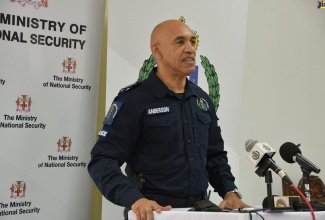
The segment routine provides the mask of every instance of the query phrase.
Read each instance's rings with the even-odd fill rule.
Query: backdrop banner
[[[87,167],[90,157],[90,150],[96,138],[97,108],[101,46],[105,7],[105,1],[49,0],[2,0],[0,10],[0,144],[0,167],[1,171],[0,192],[0,219],[47,220],[90,220],[92,182],[87,171]]]

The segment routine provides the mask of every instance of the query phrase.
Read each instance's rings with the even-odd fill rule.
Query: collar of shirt
[[[152,94],[157,98],[162,98],[166,96],[167,95],[176,96],[174,92],[168,89],[168,88],[161,80],[156,74],[156,69],[155,67],[149,75],[148,79],[149,83],[149,87]],[[199,97],[194,88],[196,86],[195,85],[191,83],[188,79],[186,79],[186,83],[184,95],[184,99],[185,99],[190,96],[195,96]]]

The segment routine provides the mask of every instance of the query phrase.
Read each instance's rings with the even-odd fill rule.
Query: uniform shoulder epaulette
[[[121,89],[118,94],[122,94],[126,93],[126,92],[131,90],[131,89],[135,88],[141,84],[141,81],[136,81],[136,82]]]

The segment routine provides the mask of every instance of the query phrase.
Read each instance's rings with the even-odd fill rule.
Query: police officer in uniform
[[[167,20],[157,25],[152,32],[150,46],[157,65],[146,80],[134,84],[122,90],[114,100],[105,119],[97,141],[91,152],[91,160],[88,166],[89,173],[101,192],[109,201],[134,211],[138,220],[153,220],[153,212],[168,211],[172,208],[191,207],[198,201],[206,198],[206,192],[209,182],[214,189],[223,199],[218,207],[231,209],[248,207],[242,200],[235,184],[227,158],[227,153],[224,149],[224,144],[218,124],[218,119],[210,97],[201,89],[189,81],[186,76],[195,71],[196,57],[196,38],[190,28],[185,24],[177,20]],[[122,173],[120,168],[123,163],[127,163],[128,178]]]

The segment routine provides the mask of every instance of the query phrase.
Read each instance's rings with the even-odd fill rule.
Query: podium
[[[228,212],[197,212],[189,211],[182,209],[173,209],[170,211],[163,211],[162,213],[158,213],[154,212],[154,219],[157,220],[213,220],[217,219],[232,220],[250,220],[250,213]],[[279,212],[269,213],[261,211],[257,213],[267,220],[301,220],[312,219],[310,212]],[[319,211],[315,213],[316,219],[325,219],[325,211]],[[132,210],[128,214],[129,220],[136,220],[136,216]],[[252,213],[252,220],[262,219],[256,213]]]

